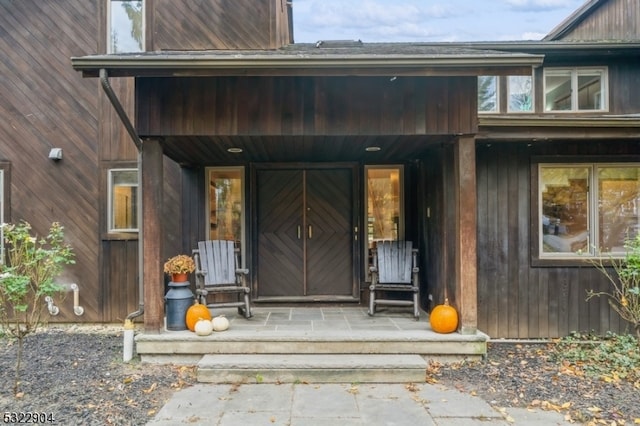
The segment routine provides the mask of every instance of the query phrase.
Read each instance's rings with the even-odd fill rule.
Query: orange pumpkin
[[[195,331],[195,325],[198,321],[202,319],[207,320],[211,320],[212,317],[206,305],[201,304],[196,301],[193,305],[189,307],[186,313],[186,319],[185,317],[187,327],[191,332]]]
[[[438,333],[450,333],[456,330],[458,325],[458,315],[456,309],[449,305],[448,299],[445,299],[444,304],[435,306],[431,312],[429,318],[431,328]]]

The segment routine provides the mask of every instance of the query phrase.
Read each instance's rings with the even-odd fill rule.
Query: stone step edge
[[[197,364],[198,369],[263,369],[267,370],[272,369],[384,369],[426,369],[428,363],[422,356],[414,354],[295,354],[288,355],[278,354],[206,354]]]

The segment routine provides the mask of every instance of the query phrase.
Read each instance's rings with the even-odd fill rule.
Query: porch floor
[[[480,358],[486,355],[488,336],[480,331],[467,336],[458,333],[440,334],[431,331],[427,313],[422,312],[418,322],[407,308],[380,307],[375,316],[369,316],[364,306],[299,307],[253,306],[253,317],[249,319],[240,316],[235,308],[215,310],[214,315],[225,315],[230,321],[229,330],[202,337],[188,331],[164,331],[160,333],[141,333],[136,336],[136,349],[143,362],[198,365],[198,377],[200,381],[231,382],[258,375],[264,380],[283,381],[283,377],[299,380],[303,376],[307,381],[344,380],[373,381],[384,382],[423,375],[429,359],[445,362],[454,360]],[[296,372],[287,376],[287,370]]]

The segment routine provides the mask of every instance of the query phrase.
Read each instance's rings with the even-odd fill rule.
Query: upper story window
[[[144,15],[143,0],[110,0],[109,4],[108,19],[109,25],[107,26],[109,30],[108,41],[108,53],[140,52],[144,50]]]
[[[134,168],[132,169],[113,169],[109,170],[108,226],[109,232],[138,232],[138,170]]]
[[[529,113],[534,111],[533,79],[531,75],[513,76],[500,77],[496,76],[478,76],[478,111],[482,113]]]
[[[566,258],[590,256],[597,256],[601,253],[621,255],[625,252],[624,246],[626,239],[635,237],[640,231],[640,163],[581,163],[577,164],[538,164],[538,188],[539,254],[540,258]]]
[[[495,112],[499,112],[499,97],[498,92],[499,80],[497,76],[478,76],[478,111],[484,113]]]
[[[507,76],[507,104],[508,112],[533,112],[534,108],[533,103],[533,80],[531,75],[526,76]]]
[[[605,68],[552,68],[544,70],[544,98],[545,111],[600,111],[607,110],[607,73]]]

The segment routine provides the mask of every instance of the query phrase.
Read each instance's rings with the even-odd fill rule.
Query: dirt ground
[[[49,418],[63,425],[143,425],[157,413],[174,391],[194,383],[195,377],[193,367],[142,365],[135,359],[130,363],[122,363],[122,335],[120,330],[97,327],[91,330],[52,328],[26,338],[19,393],[16,397],[13,390],[17,344],[0,337],[0,405],[2,413],[34,413]],[[551,355],[555,349],[554,344],[532,344],[490,343],[486,361],[445,365],[432,364],[426,373],[427,382],[437,382],[484,399],[496,407],[533,407],[560,411],[567,419],[578,423],[633,424],[640,419],[640,385],[621,381],[607,381],[580,373],[579,369],[556,361]]]

